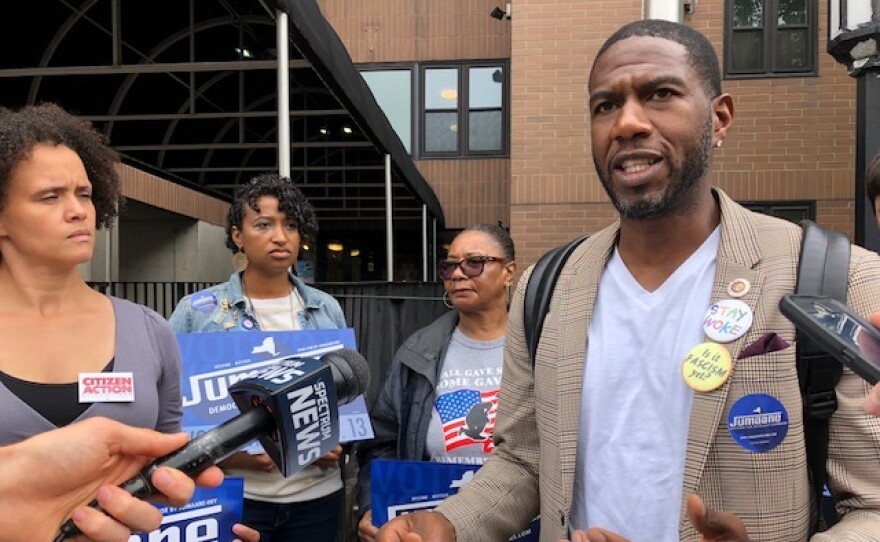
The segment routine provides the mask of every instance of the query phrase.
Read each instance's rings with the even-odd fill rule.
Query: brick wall
[[[415,163],[434,191],[444,209],[447,228],[453,229],[465,227],[479,222],[494,224],[500,222],[507,226],[511,224],[509,198],[509,160],[504,158],[463,160],[420,160]]]
[[[586,91],[588,73],[598,47],[617,27],[642,17],[640,0],[512,0],[512,20],[498,21],[487,15],[501,0],[388,0],[368,2],[361,0],[320,0],[321,7],[348,47],[356,62],[383,62],[496,58],[510,57],[511,97],[511,152],[509,160],[422,160],[417,165],[440,198],[450,227],[460,227],[475,221],[504,221],[507,213],[523,266],[533,262],[542,252],[582,233],[596,231],[616,217],[595,174],[591,158]],[[784,200],[816,200],[818,222],[853,236],[854,227],[855,83],[826,52],[827,2],[817,1],[819,77],[725,80],[723,88],[734,96],[736,116],[723,148],[714,150],[713,181],[736,199],[755,201]],[[700,0],[686,23],[707,34],[723,59],[723,0]]]
[[[626,1],[516,0],[512,22],[511,76],[512,80],[511,217],[514,239],[521,248],[523,265],[533,262],[541,252],[585,232],[595,231],[612,220],[615,215],[594,172],[590,151],[586,89],[588,73],[597,48],[617,27],[641,17],[642,3]],[[714,149],[713,182],[736,199],[758,201],[796,199],[817,200],[817,221],[852,236],[854,229],[854,146],[855,84],[826,52],[826,3],[819,2],[819,77],[723,81],[724,89],[735,97],[736,116],[723,149]],[[700,0],[696,13],[685,22],[705,33],[723,56],[723,0]]]
[[[437,60],[486,59],[506,58],[510,57],[510,24],[492,18],[488,15],[494,7],[504,3],[499,0],[318,0],[322,12],[345,44],[354,63],[374,63]]]
[[[510,57],[510,21],[499,21],[488,16],[492,9],[504,3],[494,0],[319,0],[322,11],[341,38],[356,63],[384,64],[398,62],[506,59]],[[509,161],[506,157],[481,159],[420,159],[417,166],[443,206],[447,229],[459,229],[478,222],[510,224],[509,189]]]

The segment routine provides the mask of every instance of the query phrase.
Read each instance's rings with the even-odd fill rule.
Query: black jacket
[[[375,437],[356,446],[359,469],[357,490],[360,516],[371,509],[371,463],[372,459],[429,460],[425,453],[427,429],[430,421],[438,376],[452,334],[458,323],[458,311],[450,311],[411,335],[397,351],[381,391],[371,409],[370,415]]]

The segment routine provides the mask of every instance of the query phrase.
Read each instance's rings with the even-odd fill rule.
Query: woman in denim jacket
[[[276,175],[260,175],[236,191],[227,220],[227,243],[242,270],[234,272],[226,282],[184,297],[177,306],[170,319],[171,326],[178,333],[264,330],[269,331],[342,328],[347,327],[340,304],[330,295],[307,285],[288,270],[295,264],[303,239],[313,238],[317,230],[316,217],[312,206],[290,180]],[[243,476],[245,481],[243,523],[260,531],[262,542],[289,540],[325,542],[334,540],[342,504],[342,479],[338,464],[342,448],[338,447],[312,465],[288,478],[283,477],[267,454],[237,453],[220,463],[228,475]]]

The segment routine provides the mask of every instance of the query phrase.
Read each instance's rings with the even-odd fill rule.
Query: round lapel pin
[[[703,326],[704,332],[711,340],[722,343],[732,342],[743,336],[751,328],[753,321],[753,310],[741,300],[733,299],[725,299],[711,305],[706,313]]]
[[[693,347],[686,355],[682,365],[682,376],[689,387],[699,392],[709,392],[721,387],[729,378],[732,367],[731,357],[727,349],[723,346],[715,343],[706,342]]]
[[[764,394],[751,394],[742,397],[734,403],[730,410],[728,417],[728,429],[735,442],[750,452],[760,453],[770,451],[779,445],[786,437],[789,425],[788,414],[783,404],[774,397]]]
[[[743,278],[737,278],[730,283],[727,288],[727,294],[734,298],[739,298],[745,296],[750,290],[751,285],[749,281]]]

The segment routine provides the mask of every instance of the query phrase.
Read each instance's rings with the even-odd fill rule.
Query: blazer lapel
[[[580,422],[579,418],[587,344],[587,334],[598,290],[599,281],[619,232],[619,222],[593,235],[572,254],[558,281],[544,330],[558,333],[558,339],[547,341],[548,350],[546,355],[558,356],[555,387],[558,395],[557,424],[559,431],[559,461],[565,510],[570,509],[576,464],[576,454]],[[588,243],[593,247],[588,256],[584,248]],[[547,337],[542,335],[541,347]],[[594,256],[603,253],[603,258]],[[564,310],[554,310],[561,306]]]
[[[734,280],[745,279],[751,284],[749,291],[739,299],[755,311],[764,277],[757,268],[760,258],[754,231],[742,209],[737,206],[719,189],[715,193],[721,208],[721,231],[711,303],[731,298],[727,288]],[[691,413],[684,472],[682,512],[680,529],[682,533],[691,529],[685,509],[685,498],[696,491],[705,468],[710,449],[719,429],[727,399],[730,383],[736,370],[737,357],[751,334],[747,331],[743,336],[732,342],[723,345],[731,355],[732,369],[730,377],[720,388],[706,393],[695,392]],[[703,341],[712,342],[707,336]]]

